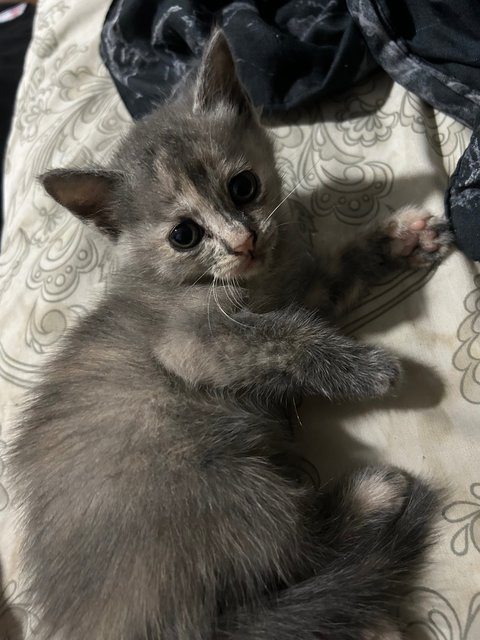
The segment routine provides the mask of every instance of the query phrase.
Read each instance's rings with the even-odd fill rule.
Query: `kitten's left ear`
[[[205,112],[212,111],[222,106],[226,106],[239,114],[245,113],[254,114],[254,109],[247,93],[239,79],[232,53],[224,33],[220,30],[216,30],[208,42],[203,55],[195,86],[193,111],[198,112]]]
[[[94,223],[97,228],[112,239],[116,239],[121,231],[120,224],[113,205],[113,194],[115,186],[119,180],[119,176],[114,172],[103,170],[56,169],[48,172],[39,177],[47,193],[55,199],[58,203],[67,208],[82,221]]]

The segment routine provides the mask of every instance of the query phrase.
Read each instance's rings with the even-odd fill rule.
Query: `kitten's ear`
[[[222,105],[233,109],[239,114],[245,113],[254,114],[254,110],[249,97],[238,76],[232,53],[224,33],[220,30],[216,30],[208,42],[202,58],[195,86],[193,112],[206,112],[214,110]]]
[[[113,211],[112,202],[114,187],[119,179],[118,174],[109,171],[97,170],[92,171],[86,170],[61,169],[50,171],[39,177],[47,193],[60,204],[68,209],[84,222],[93,222],[99,230],[113,239],[117,238],[121,231],[119,222]]]

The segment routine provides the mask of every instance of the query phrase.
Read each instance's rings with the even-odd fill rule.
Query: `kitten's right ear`
[[[254,115],[254,109],[249,97],[238,75],[232,52],[223,31],[216,29],[207,44],[203,54],[195,85],[193,111],[202,113],[214,110],[222,105],[230,108],[239,114],[245,114]]]
[[[88,170],[61,169],[50,171],[40,176],[40,180],[48,194],[84,222],[93,222],[98,229],[112,239],[116,239],[121,231],[119,222],[113,211],[112,204],[114,189],[120,178],[117,173],[104,170]]]

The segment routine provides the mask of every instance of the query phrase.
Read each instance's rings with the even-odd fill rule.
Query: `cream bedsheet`
[[[346,321],[347,330],[390,347],[406,361],[405,382],[394,397],[375,402],[334,405],[313,399],[303,404],[298,425],[310,458],[316,461],[323,482],[354,462],[377,460],[394,463],[434,478],[451,489],[441,515],[441,535],[429,569],[410,599],[417,606],[406,617],[408,637],[441,640],[480,640],[480,269],[456,252],[434,272],[405,273],[376,287]],[[46,196],[34,178],[46,168],[77,165],[107,157],[130,120],[98,55],[98,39],[108,0],[42,0],[39,5],[32,45],[28,54],[10,142],[5,181],[7,208],[0,268],[0,457],[8,450],[8,423],[61,333],[83,313],[93,292],[104,287],[111,266],[107,245]],[[319,106],[317,124],[276,128],[275,134],[288,188],[305,177],[291,199],[313,244],[319,249],[359,230],[360,226],[409,202],[421,203],[441,215],[444,188],[471,134],[465,127],[430,108],[382,74],[358,89]],[[0,638],[34,638],[42,622],[32,612],[17,576],[17,541],[13,528],[5,465],[0,466],[0,541],[1,567]]]

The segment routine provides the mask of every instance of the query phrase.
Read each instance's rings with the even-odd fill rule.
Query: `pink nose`
[[[244,241],[234,247],[233,246],[233,250],[236,255],[243,255],[248,256],[254,258],[254,250],[256,238],[254,233],[249,233],[246,237]]]

